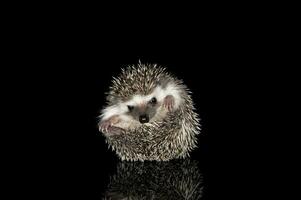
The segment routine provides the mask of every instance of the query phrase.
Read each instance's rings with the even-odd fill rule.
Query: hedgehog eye
[[[154,96],[150,101],[151,104],[156,104],[157,102],[157,100]]]
[[[130,112],[131,111],[134,109],[134,106],[128,105],[127,106]]]

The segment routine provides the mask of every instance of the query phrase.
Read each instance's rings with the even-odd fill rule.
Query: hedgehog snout
[[[141,124],[149,122],[149,116],[147,114],[143,114],[139,116],[139,119],[140,123],[143,123]]]

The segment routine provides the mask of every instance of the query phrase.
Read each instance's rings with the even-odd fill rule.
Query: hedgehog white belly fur
[[[190,151],[197,147],[197,135],[200,131],[200,120],[196,112],[190,95],[191,93],[181,80],[179,80],[167,72],[165,68],[154,65],[147,65],[139,63],[137,66],[130,66],[123,70],[118,77],[113,79],[110,89],[107,95],[107,103],[100,116],[99,128],[106,138],[106,141],[122,160],[134,161],[141,160],[139,161],[149,160],[166,161],[171,159],[188,157]]]

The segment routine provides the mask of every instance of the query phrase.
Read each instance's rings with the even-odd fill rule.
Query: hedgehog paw
[[[108,121],[103,121],[99,123],[99,131],[104,133],[105,132],[108,130],[109,126],[111,126],[111,122],[107,120]]]
[[[167,95],[164,99],[163,105],[165,109],[166,108],[170,113],[173,109],[175,104],[175,100],[173,96],[171,95]]]
[[[105,134],[108,135],[119,135],[125,132],[125,130],[121,128],[113,126],[112,127],[112,122],[110,120],[106,120],[106,121],[101,122],[99,126],[99,131],[100,131]]]
[[[113,126],[111,126],[108,128],[108,132],[106,132],[110,135],[120,135],[125,133],[125,130],[121,128]]]

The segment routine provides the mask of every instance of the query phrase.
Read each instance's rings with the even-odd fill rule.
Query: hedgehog
[[[140,61],[138,65],[131,65],[121,69],[121,72],[118,77],[113,77],[112,83],[106,95],[106,105],[101,111],[98,124],[99,130],[104,136],[109,148],[116,152],[119,158],[124,161],[165,161],[189,157],[189,153],[197,147],[197,136],[200,132],[200,119],[197,113],[191,96],[191,92],[183,82],[167,71],[165,67],[160,66],[156,64],[142,64]]]

